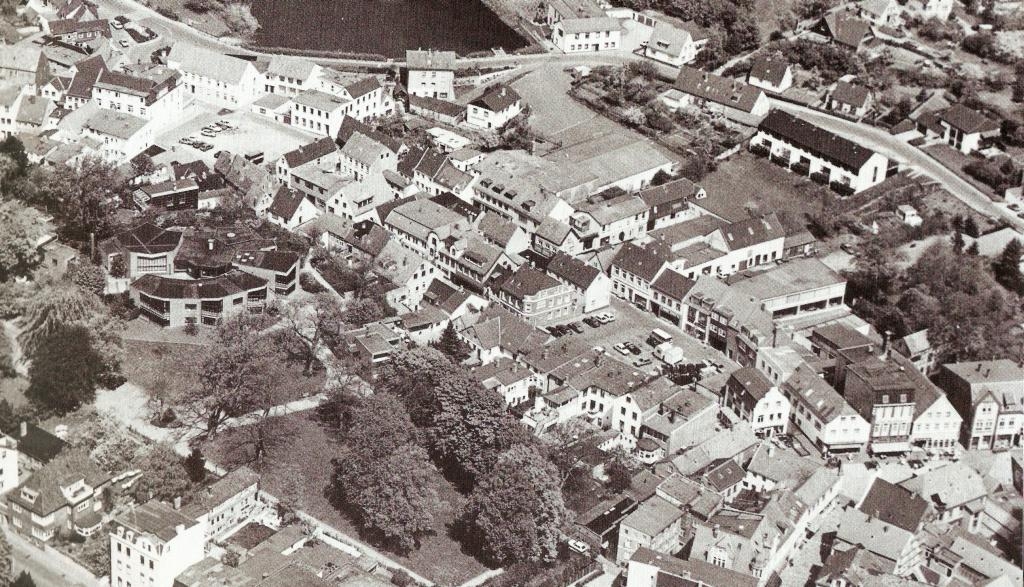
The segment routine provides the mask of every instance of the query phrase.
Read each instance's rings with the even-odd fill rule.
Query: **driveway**
[[[917,148],[891,135],[885,130],[849,121],[808,108],[779,100],[773,98],[772,103],[773,107],[789,112],[826,129],[886,155],[902,164],[918,170],[928,175],[937,181],[950,193],[981,214],[1005,219],[1013,226],[1024,229],[1024,220],[1018,218],[1004,207],[996,205],[984,194],[937,161]]]

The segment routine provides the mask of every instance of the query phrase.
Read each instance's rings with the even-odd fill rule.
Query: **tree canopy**
[[[66,326],[62,325],[42,340],[32,354],[32,363],[29,370],[30,383],[25,393],[33,403],[60,414],[65,414],[93,400],[103,372],[103,359],[93,347],[89,331],[83,326]]]

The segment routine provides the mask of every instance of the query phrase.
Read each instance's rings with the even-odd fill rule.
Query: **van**
[[[657,346],[654,352],[654,357],[671,366],[676,365],[684,361],[685,359],[682,349],[674,345],[669,342],[665,342]]]
[[[672,340],[672,336],[663,330],[655,327],[651,332],[650,336],[648,340],[651,346],[657,347],[657,346]]]

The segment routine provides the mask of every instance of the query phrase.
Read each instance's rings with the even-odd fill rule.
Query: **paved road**
[[[983,193],[943,165],[916,147],[891,135],[886,131],[875,127],[856,123],[808,108],[780,100],[772,99],[773,106],[797,115],[813,123],[882,153],[905,165],[918,170],[938,181],[946,190],[972,208],[985,215],[1003,218],[1018,228],[1024,228],[1024,222],[1007,209],[994,203]]]
[[[13,576],[20,574],[23,570],[29,572],[38,587],[91,587],[99,584],[96,578],[81,566],[64,556],[54,552],[41,550],[32,545],[22,537],[11,531],[5,531],[9,543],[12,549],[12,562]]]

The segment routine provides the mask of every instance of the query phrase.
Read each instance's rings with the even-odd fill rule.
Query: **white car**
[[[587,544],[581,541],[573,539],[569,539],[567,542],[569,549],[581,554],[588,554],[590,550],[590,546]]]
[[[625,343],[617,343],[613,348],[621,354],[627,356],[631,354],[628,348]]]

